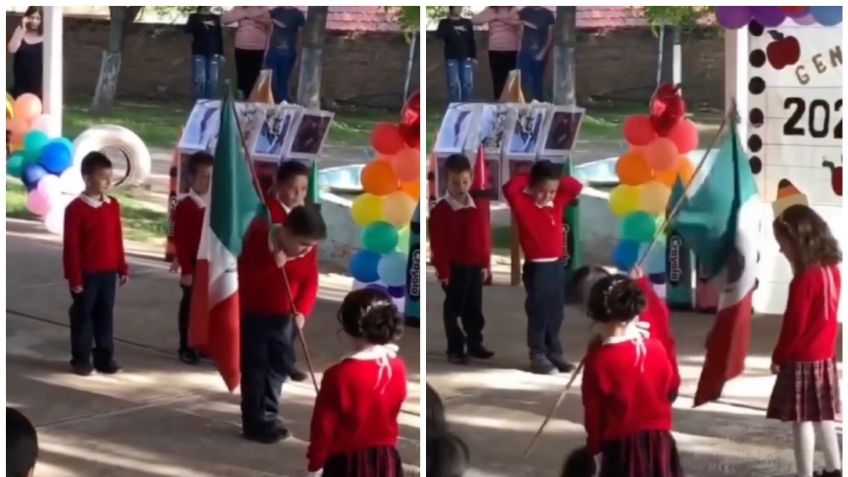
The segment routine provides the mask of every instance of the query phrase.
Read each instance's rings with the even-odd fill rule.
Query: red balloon
[[[373,148],[379,153],[383,155],[392,156],[402,149],[405,145],[403,138],[397,125],[385,122],[382,122],[377,124],[372,132],[371,141]]]
[[[401,111],[401,119],[399,125],[400,132],[406,144],[412,148],[420,148],[420,97],[419,92],[415,92],[406,102]]]
[[[626,141],[630,144],[636,146],[642,146],[646,145],[655,139],[656,135],[651,124],[649,117],[644,115],[634,115],[627,118],[623,126],[623,134]]]
[[[684,119],[677,122],[677,124],[669,132],[667,137],[676,145],[679,153],[682,154],[686,154],[697,148],[699,139],[697,128],[693,122],[687,119]]]
[[[806,15],[809,11],[809,7],[801,6],[784,6],[780,7],[790,18],[797,18]]]
[[[651,101],[650,110],[650,121],[655,132],[660,136],[666,136],[669,132],[685,114],[685,103],[680,92],[679,86],[675,86],[670,84],[662,84],[656,91]]]

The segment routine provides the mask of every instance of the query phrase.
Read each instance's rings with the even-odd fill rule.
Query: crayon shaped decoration
[[[802,205],[809,206],[807,196],[798,190],[796,186],[786,178],[779,180],[776,199],[772,204],[774,217],[777,217],[783,213],[788,207],[795,205]]]

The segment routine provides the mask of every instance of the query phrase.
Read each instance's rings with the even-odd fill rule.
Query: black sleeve
[[[197,17],[196,14],[190,14],[185,25],[184,30],[185,33],[193,34],[195,29],[195,25]]]
[[[443,40],[446,38],[445,31],[445,30],[447,26],[446,21],[447,20],[444,19],[440,20],[436,30],[436,38]]]
[[[304,13],[299,10],[297,10],[298,14],[297,21],[298,27],[301,27],[305,25],[306,19]]]
[[[467,20],[467,24],[468,30],[467,39],[469,55],[470,58],[476,59],[476,43],[475,36],[474,27],[473,23],[469,20]]]

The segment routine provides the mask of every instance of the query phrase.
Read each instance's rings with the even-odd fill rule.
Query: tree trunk
[[[557,14],[554,28],[553,51],[553,103],[559,105],[576,105],[575,87],[574,60],[576,38],[576,6],[561,6],[556,8]]]
[[[297,102],[306,108],[317,109],[321,108],[321,85],[322,53],[325,37],[328,7],[308,7],[307,18],[303,33],[304,37],[303,46],[301,50],[301,62],[298,81]]]
[[[107,48],[103,51],[100,72],[91,108],[93,113],[100,114],[106,113],[111,110],[117,90],[117,83],[122,61],[122,52],[128,27],[132,24],[142,8],[138,6],[122,7],[110,6],[110,30]]]
[[[412,36],[410,43],[409,55],[407,67],[407,72],[404,87],[404,101],[415,92],[419,90],[419,75],[420,62],[419,47],[420,36],[418,32],[415,32]]]

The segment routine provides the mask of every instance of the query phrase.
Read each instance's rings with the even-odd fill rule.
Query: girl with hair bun
[[[646,307],[646,297],[637,282],[623,275],[618,274],[604,277],[596,281],[589,292],[587,314],[597,324],[601,341],[599,346],[591,346],[585,360],[582,394],[588,451],[595,456],[599,477],[679,477],[683,475],[675,442],[670,432],[672,421],[670,395],[674,389],[672,365],[660,340],[645,337],[631,324]]]
[[[397,355],[398,347],[393,343],[400,338],[403,328],[401,316],[389,296],[378,290],[363,289],[350,292],[345,298],[338,313],[338,320],[351,342],[353,353],[329,369],[324,373],[312,416],[310,443],[307,453],[309,477],[398,477],[403,475],[400,457],[396,448],[398,437],[398,415],[407,393],[406,385],[407,373],[405,364]]]

